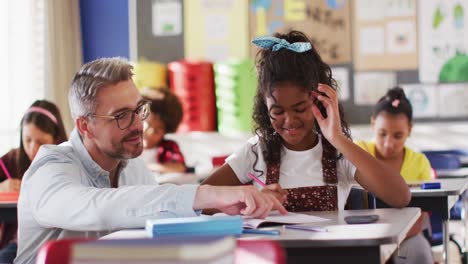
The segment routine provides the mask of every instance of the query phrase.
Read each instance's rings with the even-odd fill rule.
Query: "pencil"
[[[301,230],[306,231],[323,232],[328,232],[328,229],[320,227],[316,227],[301,225],[284,225],[284,228],[288,229]]]
[[[251,173],[248,173],[248,176],[257,183],[263,187],[266,187],[266,184],[264,183],[259,179]]]
[[[0,159],[0,166],[2,170],[3,170],[6,177],[6,178],[10,179],[12,178],[3,161],[3,160]]]

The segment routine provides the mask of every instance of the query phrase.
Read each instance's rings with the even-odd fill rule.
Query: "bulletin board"
[[[468,63],[464,62],[468,56],[468,1],[451,0],[244,0],[136,0],[137,42],[138,58],[165,63],[185,58],[223,61],[230,57],[244,58],[254,56],[258,48],[249,43],[254,36],[270,35],[274,32],[284,32],[293,28],[304,32],[312,38],[325,62],[332,66],[333,77],[338,81],[340,100],[344,107],[346,120],[351,123],[368,123],[374,104],[390,88],[399,84],[404,90],[412,104],[416,121],[466,121],[468,117],[468,81],[462,78],[467,77]],[[447,81],[439,78],[440,72],[457,68],[444,74],[455,78]]]
[[[291,29],[295,29],[304,32],[310,37],[320,53],[323,60],[329,64],[340,64],[349,63],[351,59],[350,14],[350,1],[345,0],[339,1],[319,1],[297,0],[273,0],[269,1],[253,0],[250,3],[250,39],[259,36],[271,35],[276,32],[285,32]],[[250,52],[251,56],[255,56],[257,49],[254,45],[250,45]]]
[[[371,0],[352,0],[353,16],[352,22],[353,28],[353,57],[354,67],[356,71],[377,70],[414,70],[418,68],[417,37],[416,0],[383,0],[379,1]]]
[[[131,15],[131,24],[134,23],[134,28],[130,30],[135,34],[136,41],[135,45],[136,49],[134,50],[135,56],[130,59],[135,60],[144,60],[153,61],[161,63],[166,63],[184,58],[183,15],[183,0],[138,0],[133,2],[135,5],[135,13],[133,17]],[[171,14],[170,17],[165,14]]]
[[[184,47],[186,59],[198,59],[209,60],[214,62],[223,61],[232,57],[243,59],[249,57],[248,46],[248,0],[185,0],[184,16],[185,20],[185,43]]]

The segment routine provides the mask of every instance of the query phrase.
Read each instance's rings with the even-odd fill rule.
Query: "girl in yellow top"
[[[431,167],[428,160],[424,154],[414,151],[404,145],[407,136],[396,135],[394,141],[399,141],[394,143],[392,142],[386,144],[396,144],[399,149],[390,150],[395,154],[395,158],[401,160],[394,163],[400,163],[400,173],[406,182],[425,181],[429,181],[432,179],[431,174]],[[381,160],[386,160],[391,159],[391,157],[382,155],[382,152],[377,149],[383,149],[385,138],[388,132],[384,131],[376,131],[374,130],[376,138],[376,142],[370,142],[360,141],[356,142],[359,146],[368,152],[373,156]],[[389,130],[394,130],[397,128],[389,126]],[[372,126],[375,127],[374,120]],[[377,146],[378,143],[381,146]],[[391,123],[387,121],[384,122]]]
[[[359,146],[367,151],[373,156],[394,168],[399,170],[401,175],[407,182],[414,181],[426,181],[431,180],[431,168],[428,159],[422,154],[414,151],[405,146],[406,140],[411,133],[412,125],[412,107],[403,90],[399,87],[395,87],[387,92],[377,103],[373,114],[371,118],[371,124],[375,139],[375,142],[356,142]],[[427,216],[424,212],[420,218],[408,233],[406,239],[399,248],[398,255],[393,258],[395,263],[434,263],[431,248],[428,242],[422,234],[423,224],[424,220]]]

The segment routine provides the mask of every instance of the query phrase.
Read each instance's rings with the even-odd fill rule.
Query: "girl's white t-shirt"
[[[317,145],[311,149],[303,151],[296,151],[290,150],[283,146],[281,159],[279,183],[281,187],[286,189],[291,188],[313,186],[321,186],[326,185],[323,179],[322,164],[322,146],[320,137]],[[226,159],[226,161],[234,171],[240,182],[245,183],[252,181],[248,176],[248,172],[258,177],[261,181],[266,182],[267,167],[259,144],[256,143],[260,140],[257,135],[248,140],[244,146]],[[338,188],[338,209],[343,210],[352,185],[355,182],[354,179],[356,168],[351,162],[344,158],[340,158],[337,163]],[[258,157],[254,171],[254,164],[256,157],[253,150],[257,153]],[[254,182],[254,185],[261,190],[261,186]]]

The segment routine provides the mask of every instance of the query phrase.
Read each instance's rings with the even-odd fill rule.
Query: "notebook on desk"
[[[236,247],[236,239],[233,237],[166,237],[157,239],[135,239],[113,240],[100,240],[89,242],[82,242],[74,244],[72,248],[71,261],[72,264],[87,264],[94,263],[98,264],[111,263],[164,263],[168,264],[183,263],[196,263],[225,264],[234,262],[234,254]]]
[[[196,217],[166,218],[164,219],[153,219],[147,220],[145,229],[150,237],[177,236],[222,236],[229,235],[234,236],[242,234],[242,216],[225,216],[219,217],[202,216]]]
[[[253,218],[249,217],[243,217],[243,228],[250,228],[254,229],[270,225],[293,224],[318,223],[330,220],[328,219],[311,215],[290,212],[286,215],[282,215],[277,211],[273,211],[264,219]],[[222,212],[214,215],[214,217],[225,216]]]

